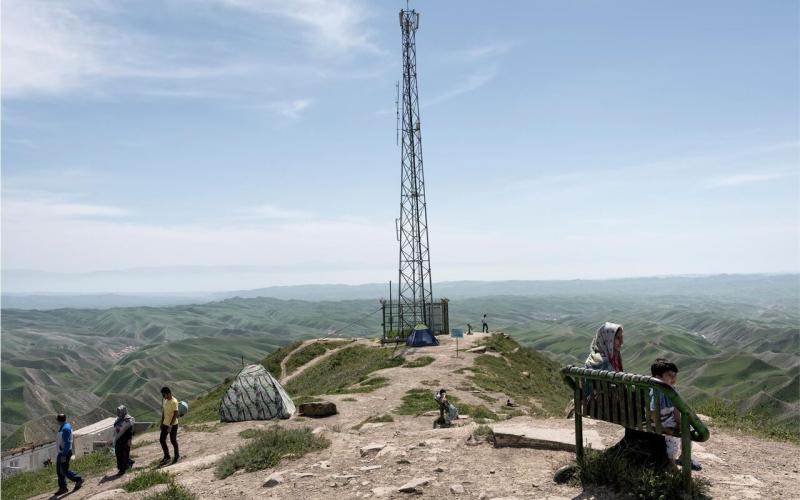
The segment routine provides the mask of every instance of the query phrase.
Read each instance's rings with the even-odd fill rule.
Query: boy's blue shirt
[[[66,422],[61,425],[59,432],[61,439],[61,446],[59,450],[59,453],[64,455],[71,454],[72,444],[72,428],[70,423]]]

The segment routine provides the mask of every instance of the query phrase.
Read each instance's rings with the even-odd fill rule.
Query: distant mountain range
[[[297,287],[277,287],[224,294],[238,297],[191,305],[33,310],[2,308],[2,432],[4,448],[35,440],[47,426],[41,419],[62,410],[73,415],[106,414],[123,401],[143,420],[156,416],[160,385],[169,384],[182,397],[191,397],[234,375],[244,362],[256,361],[277,347],[299,339],[325,336],[338,329],[342,336],[378,336],[381,330],[377,299],[389,295],[383,285],[318,285]],[[536,282],[455,282],[435,284],[436,295],[450,297],[451,327],[478,326],[483,313],[488,314],[490,329],[503,331],[565,363],[581,363],[585,359],[591,337],[602,321],[610,320],[626,325],[624,356],[626,369],[646,374],[651,360],[662,354],[679,363],[681,390],[696,400],[719,397],[778,422],[797,425],[800,406],[800,280],[798,275],[732,275],[728,276],[652,278],[598,281]]]
[[[603,295],[646,296],[676,295],[736,300],[757,301],[764,304],[783,299],[793,300],[800,296],[800,274],[760,275],[677,276],[665,277],[631,278],[608,280],[510,281],[458,281],[433,283],[436,297],[455,299],[501,295],[539,296]],[[370,284],[354,285],[334,284],[279,286],[233,291],[215,292],[147,293],[126,294],[122,293],[14,293],[15,289],[35,287],[31,285],[20,286],[18,282],[25,279],[29,271],[3,271],[2,308],[33,309],[133,307],[198,304],[235,297],[247,298],[266,297],[290,300],[361,300],[389,298],[389,284]],[[84,279],[86,275],[75,275]]]

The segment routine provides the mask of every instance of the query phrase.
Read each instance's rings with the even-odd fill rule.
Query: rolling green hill
[[[186,399],[209,390],[248,362],[260,361],[266,354],[299,339],[321,337],[340,327],[347,336],[378,336],[381,329],[378,314],[349,325],[378,307],[376,299],[314,302],[265,298],[235,298],[199,305],[117,308],[103,310],[63,309],[45,311],[4,309],[2,318],[2,430],[4,447],[37,437],[38,419],[63,410],[71,415],[108,414],[120,403],[128,404],[142,421],[158,413],[159,387],[169,384],[178,396]],[[626,333],[623,355],[626,370],[647,373],[652,360],[661,355],[672,359],[680,366],[680,390],[697,403],[714,398],[743,412],[753,411],[774,423],[797,426],[800,407],[800,317],[797,306],[797,292],[784,277],[746,277],[742,290],[726,288],[732,282],[724,277],[700,278],[681,278],[660,283],[664,296],[646,292],[653,280],[621,280],[621,290],[608,289],[610,282],[595,283],[583,293],[565,294],[577,290],[571,281],[551,294],[510,295],[466,298],[450,301],[451,327],[479,326],[482,314],[487,312],[490,329],[511,334],[517,341],[546,353],[560,363],[583,363],[594,331],[606,320],[624,324]],[[691,279],[691,290],[683,295],[674,290]],[[519,282],[529,292],[536,282]]]

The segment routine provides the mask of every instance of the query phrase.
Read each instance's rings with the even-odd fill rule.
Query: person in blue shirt
[[[69,463],[74,452],[72,426],[67,422],[66,415],[62,413],[57,415],[57,420],[59,427],[56,437],[57,447],[58,451],[56,463],[56,469],[59,489],[54,495],[60,495],[68,492],[66,479],[76,482],[73,491],[79,490],[83,483],[83,479],[76,473],[69,470]]]

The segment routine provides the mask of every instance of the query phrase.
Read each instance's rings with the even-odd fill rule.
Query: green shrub
[[[669,500],[684,497],[683,478],[681,471],[674,467],[662,472],[654,470],[632,462],[625,458],[620,452],[613,450],[602,452],[586,449],[583,462],[579,464],[576,479],[583,485],[598,485],[610,487],[625,497],[646,500]],[[709,499],[709,486],[707,480],[692,476],[692,486],[691,499]]]
[[[402,404],[394,411],[401,415],[419,415],[431,411],[439,411],[439,404],[433,399],[434,393],[425,389],[413,389],[406,392],[402,399]],[[476,420],[483,419],[499,420],[499,416],[483,405],[472,406],[466,403],[460,402],[459,398],[453,395],[448,394],[447,397],[449,402],[457,408],[460,414],[468,415]]]
[[[151,470],[138,473],[135,477],[126,483],[122,488],[127,492],[141,491],[158,484],[167,484],[172,482],[172,478],[169,473],[159,470]]]
[[[476,429],[472,433],[476,439],[485,439],[493,435],[492,429],[487,425],[478,425]]]
[[[229,476],[240,469],[250,472],[271,468],[279,464],[282,459],[288,455],[297,458],[311,452],[327,448],[331,444],[326,438],[314,435],[310,428],[296,429],[284,429],[277,426],[266,430],[257,430],[251,440],[223,458],[216,468],[216,476],[221,479]]]
[[[183,486],[177,484],[173,481],[169,485],[168,489],[166,491],[144,497],[143,500],[196,500],[196,496]]]
[[[409,361],[404,364],[403,367],[408,368],[415,368],[427,366],[435,361],[435,358],[428,356],[423,356],[413,360]]]

